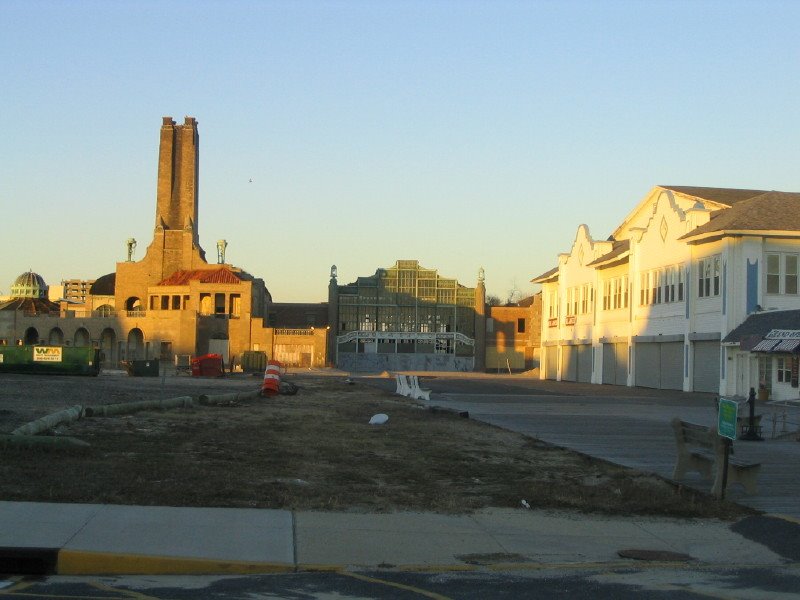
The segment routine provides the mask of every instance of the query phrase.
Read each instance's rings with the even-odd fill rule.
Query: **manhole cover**
[[[686,554],[662,550],[634,549],[625,549],[618,551],[618,555],[623,558],[627,558],[636,560],[653,561],[663,561],[684,562],[694,560],[690,555]]]

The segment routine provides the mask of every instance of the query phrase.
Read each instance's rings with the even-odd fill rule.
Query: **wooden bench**
[[[720,498],[722,493],[722,475],[725,447],[723,439],[718,435],[716,429],[683,421],[675,417],[672,421],[677,447],[677,459],[672,478],[679,481],[690,471],[698,472],[705,480],[713,479],[711,493]],[[761,465],[757,463],[747,463],[729,456],[727,478],[727,486],[737,483],[742,485],[748,494],[757,494],[757,478]]]

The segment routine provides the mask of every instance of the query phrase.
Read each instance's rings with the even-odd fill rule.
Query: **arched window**
[[[40,341],[38,330],[35,328],[31,327],[26,330],[24,340],[24,345],[34,345],[39,344],[39,339]]]
[[[128,360],[136,360],[145,358],[144,353],[144,339],[143,332],[138,328],[134,328],[128,334],[126,355]]]
[[[48,344],[52,346],[60,346],[64,345],[64,335],[62,330],[58,327],[54,327],[49,333],[48,340]]]
[[[91,345],[91,341],[89,333],[86,329],[82,327],[77,330],[74,335],[74,339],[73,344],[76,347],[87,347]]]

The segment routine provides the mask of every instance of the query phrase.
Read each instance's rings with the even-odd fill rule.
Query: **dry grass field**
[[[484,507],[520,507],[523,499],[532,507],[620,514],[736,518],[747,510],[642,473],[600,461],[451,413],[430,410],[410,400],[361,384],[349,385],[339,376],[292,376],[291,380],[300,386],[298,395],[233,401],[222,405],[146,411],[122,416],[86,418],[57,427],[54,435],[75,437],[91,444],[86,449],[52,450],[0,447],[0,497],[5,500],[187,506],[250,507],[360,511],[416,510],[461,513]],[[210,381],[188,377],[134,378],[119,375],[94,378],[3,376],[0,380],[0,432],[7,433],[20,424],[73,404],[92,406],[161,397],[237,392],[259,389],[260,379],[242,376]],[[368,425],[369,418],[379,412],[390,416],[385,426]]]

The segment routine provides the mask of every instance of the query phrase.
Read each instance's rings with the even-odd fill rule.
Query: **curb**
[[[184,557],[180,557],[66,550],[60,550],[55,572],[60,575],[149,575],[243,574],[284,573],[297,571],[293,564],[250,561],[238,561]]]

